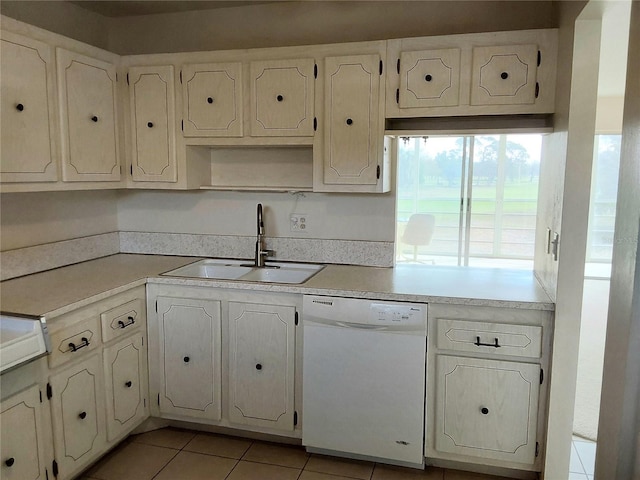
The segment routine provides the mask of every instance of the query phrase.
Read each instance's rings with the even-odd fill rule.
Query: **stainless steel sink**
[[[301,284],[324,268],[324,265],[278,262],[270,262],[263,267],[248,266],[245,260],[205,259],[163,274],[165,276],[176,276],[183,277],[246,281],[270,283]]]

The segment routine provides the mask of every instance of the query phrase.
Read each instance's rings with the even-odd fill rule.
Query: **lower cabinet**
[[[158,401],[161,414],[218,420],[221,414],[220,365],[221,338],[220,301],[170,297],[158,297],[157,302],[160,364],[159,373],[161,380]]]
[[[146,405],[147,353],[144,344],[144,337],[142,332],[138,332],[130,337],[104,349],[104,355],[107,425],[107,441],[112,441],[130,431],[148,415]]]
[[[154,284],[147,284],[147,302],[149,314],[149,355],[150,391],[153,402],[151,415],[166,418],[300,438],[301,432],[298,421],[301,381],[296,375],[300,375],[301,352],[295,349],[302,331],[297,327],[302,295],[270,293],[216,288]]]
[[[58,470],[63,478],[85,466],[95,459],[95,455],[106,447],[106,438],[104,412],[104,379],[100,355],[93,355],[83,361],[50,377],[51,403],[55,456]]]
[[[41,413],[40,391],[38,385],[33,385],[27,389],[8,398],[0,403],[0,423],[1,427],[0,450],[0,477],[4,480],[43,480],[47,477],[45,467],[44,436]]]
[[[540,365],[524,363],[438,355],[436,359],[437,376],[436,381],[436,449],[443,452],[530,464],[534,462],[536,453],[536,433],[540,371]]]
[[[295,307],[244,303],[229,302],[229,418],[232,423],[261,426],[292,431],[294,427],[294,391]]]

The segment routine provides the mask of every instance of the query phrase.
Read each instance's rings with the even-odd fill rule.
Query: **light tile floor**
[[[302,447],[276,444],[233,437],[169,428],[131,436],[93,466],[82,476],[82,480],[291,480],[505,480],[505,478],[430,467],[423,471],[390,466],[369,462],[355,461],[319,455],[309,455]]]
[[[573,436],[570,464],[570,471],[569,480],[594,480],[595,459],[596,449],[596,443],[576,436]]]

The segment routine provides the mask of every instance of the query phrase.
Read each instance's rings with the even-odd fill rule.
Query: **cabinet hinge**
[[[160,405],[160,395],[158,392],[157,399],[157,403],[159,407]]]
[[[52,393],[52,388],[50,384],[51,383],[47,383],[46,389],[46,393],[47,399],[51,399],[53,394]]]
[[[383,73],[383,62],[384,61],[380,60],[379,65],[379,74],[382,75]]]
[[[118,75],[116,71],[116,83],[118,80]]]
[[[299,323],[299,314],[296,310],[295,315],[295,319],[294,324],[297,326]]]
[[[183,83],[182,76],[182,70],[180,70],[179,75],[179,79],[181,84]]]
[[[537,55],[537,66],[540,66],[541,64],[541,52],[542,51],[538,50]]]
[[[43,403],[42,392],[43,391],[39,391],[39,397],[40,403]]]
[[[399,89],[397,89],[396,92],[396,103],[400,104],[399,103]]]
[[[535,453],[535,457],[538,457],[539,455],[539,442],[536,442]]]
[[[314,117],[313,123],[313,127],[314,131],[317,131],[317,117]]]
[[[293,423],[295,427],[298,423],[298,416],[297,411],[294,411],[293,422]]]
[[[155,310],[157,314],[158,311],[158,303],[156,300],[155,305]]]
[[[398,58],[397,60],[397,64],[396,66],[398,75],[400,72],[400,58]]]
[[[52,465],[52,472],[55,477],[59,476],[58,475],[58,465],[56,461],[57,460],[53,460]]]
[[[542,384],[543,383],[544,375],[543,369],[541,369],[540,372],[540,384]]]
[[[376,178],[379,179],[380,179],[381,170],[380,165],[377,165],[376,172]]]
[[[317,80],[318,74],[318,68],[317,64],[314,64],[314,78],[316,78]]]
[[[184,131],[184,122],[185,121],[181,120],[181,130]]]
[[[129,82],[129,74],[127,73],[126,77],[127,85],[131,84]]]
[[[143,399],[143,407],[147,408],[146,407],[146,399]]]
[[[49,480],[48,470],[45,466],[45,476],[46,480]]]
[[[536,82],[535,91],[535,98],[538,98],[539,94],[540,86],[539,88],[539,84],[540,83]]]
[[[130,168],[130,173],[132,177],[133,175],[133,166],[131,163]]]
[[[120,165],[119,170],[121,176],[122,174],[122,165]]]

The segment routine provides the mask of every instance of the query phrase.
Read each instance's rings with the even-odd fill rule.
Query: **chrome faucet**
[[[255,254],[254,267],[265,267],[265,261],[266,257],[272,256],[276,253],[272,250],[264,249],[264,232],[263,209],[262,204],[259,203],[257,206],[257,236],[255,248]]]

